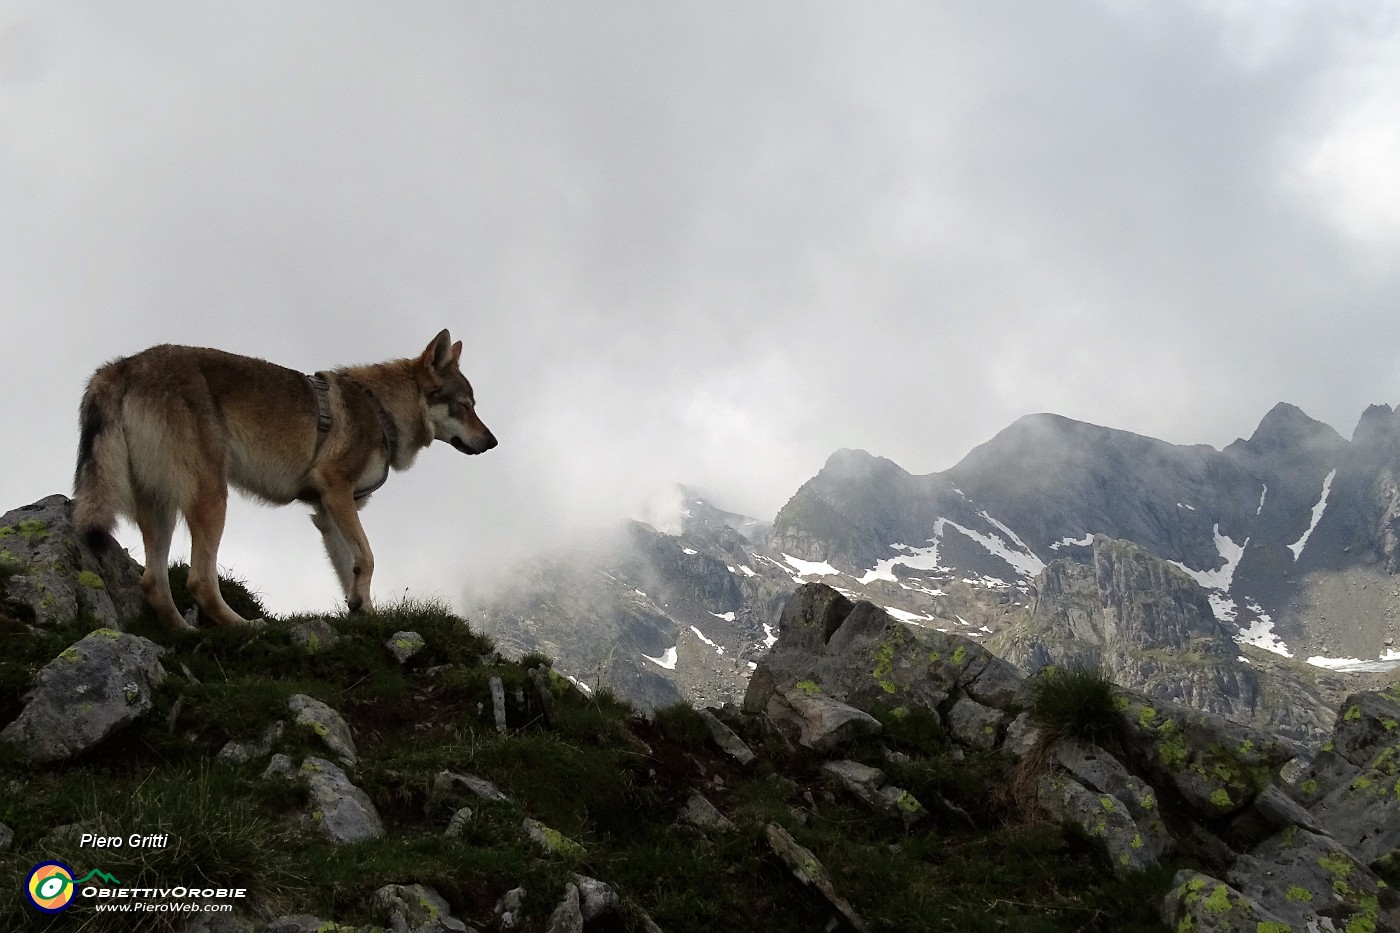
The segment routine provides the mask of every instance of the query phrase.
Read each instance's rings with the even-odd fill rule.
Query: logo
[[[81,879],[74,880],[72,868],[62,862],[48,861],[35,866],[26,878],[25,890],[30,903],[40,911],[53,914],[61,912],[69,906],[74,898],[77,885],[83,884],[96,877],[110,884],[121,884],[115,878],[95,868]]]
[[[29,874],[26,884],[26,892],[31,904],[39,910],[48,913],[57,913],[68,907],[74,898],[75,885],[71,868],[62,862],[51,861],[37,864]]]

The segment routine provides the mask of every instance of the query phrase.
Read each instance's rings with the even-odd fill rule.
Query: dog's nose
[[[497,446],[498,442],[494,434],[488,431],[485,441],[480,448],[480,452],[484,452]]]

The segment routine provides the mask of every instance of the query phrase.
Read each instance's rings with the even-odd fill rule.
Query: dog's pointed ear
[[[451,339],[448,329],[443,329],[428,345],[420,357],[420,364],[425,368],[435,372],[442,371],[448,366],[451,353]]]
[[[450,358],[452,365],[456,366],[460,366],[460,360],[463,347],[463,342],[459,340],[452,345],[451,349]]]

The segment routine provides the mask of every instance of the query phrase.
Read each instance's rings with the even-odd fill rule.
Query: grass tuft
[[[1109,748],[1121,748],[1121,720],[1115,704],[1118,688],[1103,668],[1047,668],[1032,678],[1030,711],[1032,718],[1050,740],[1061,738],[1074,738]]]

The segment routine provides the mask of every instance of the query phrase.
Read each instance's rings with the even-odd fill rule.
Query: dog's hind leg
[[[192,500],[185,506],[184,513],[191,535],[191,557],[188,584],[191,593],[203,614],[218,625],[248,625],[250,621],[241,617],[228,606],[220,593],[217,572],[217,551],[224,527],[227,502],[227,488],[220,479],[201,482]]]
[[[144,502],[137,502],[135,519],[142,535],[146,558],[141,584],[147,602],[159,621],[172,631],[194,629],[181,615],[176,607],[170,587],[168,566],[170,549],[177,520],[177,513],[172,507]]]
[[[323,505],[317,504],[310,519],[321,534],[325,548],[333,568],[340,582],[347,604],[354,594],[354,554],[351,546]]]

